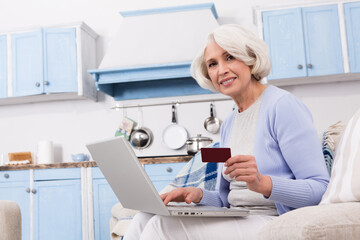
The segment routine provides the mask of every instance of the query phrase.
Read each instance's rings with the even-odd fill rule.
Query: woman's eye
[[[231,55],[228,55],[226,58],[227,61],[234,59],[235,58]]]
[[[210,68],[216,65],[213,61],[212,63],[210,63],[208,64],[208,68]]]

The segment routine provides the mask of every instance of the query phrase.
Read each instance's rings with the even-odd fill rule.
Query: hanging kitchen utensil
[[[142,115],[142,111],[139,107],[138,109],[138,125],[136,129],[132,131],[130,138],[130,142],[132,146],[140,150],[144,149],[148,147],[149,147],[152,142],[153,136],[152,132],[147,128],[142,126],[143,117]]]
[[[133,129],[134,123],[135,122],[131,119],[127,117],[126,109],[124,107],[123,109],[123,118],[118,128],[115,133],[115,136],[123,136],[128,140],[130,139],[130,135]]]
[[[175,105],[172,105],[172,124],[166,127],[163,132],[162,138],[165,145],[171,149],[178,149],[184,146],[188,137],[188,134],[186,130],[183,126],[177,124],[176,115],[176,110]]]
[[[211,102],[210,107],[210,117],[206,118],[204,122],[204,128],[210,133],[215,134],[219,131],[221,124],[221,120],[220,120],[214,116],[213,104]]]
[[[193,155],[197,153],[201,148],[205,147],[213,142],[212,138],[204,137],[200,134],[198,134],[196,135],[198,136],[189,138],[186,142],[187,153],[190,155]]]

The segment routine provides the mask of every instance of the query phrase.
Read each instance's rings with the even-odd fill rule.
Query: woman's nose
[[[227,64],[223,63],[220,63],[218,67],[219,71],[219,75],[226,75],[228,72],[228,68]]]

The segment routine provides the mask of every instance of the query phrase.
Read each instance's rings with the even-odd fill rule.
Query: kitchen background
[[[117,111],[111,109],[116,103],[111,97],[99,92],[97,102],[89,100],[73,100],[0,106],[0,153],[6,158],[8,152],[36,151],[38,141],[43,140],[52,140],[55,147],[55,162],[70,162],[72,153],[86,152],[85,143],[108,137],[113,136],[125,114],[137,122],[138,107]],[[54,0],[50,1],[40,0],[23,0],[5,1],[1,0],[0,5],[0,32],[4,32],[41,26],[59,25],[75,22],[84,22],[94,30],[99,36],[97,40],[97,67],[106,53],[111,38],[115,36],[122,21],[119,11],[124,11],[165,7],[208,2],[209,1],[179,0],[168,1],[160,0],[134,0],[130,1],[120,0]],[[282,87],[297,96],[308,106],[313,115],[315,125],[320,135],[328,126],[340,120],[346,123],[360,105],[360,81],[345,81],[326,83],[290,86]],[[273,1],[259,0],[248,1],[228,0],[214,0],[215,5],[218,15],[218,24],[237,23],[256,32],[258,31],[253,18],[253,6],[259,6],[294,5],[298,3],[310,3],[314,1],[282,0]],[[163,130],[171,123],[171,104],[161,106],[142,107],[143,117],[143,125],[151,129],[154,135],[154,143],[148,148],[141,151],[136,151],[137,155],[142,156],[186,155],[186,149],[174,150],[167,149],[162,142],[161,138]],[[204,120],[209,116],[209,106],[211,101],[206,102],[182,104],[177,106],[177,122],[186,128],[190,138],[199,134],[212,138],[215,142],[219,140],[219,134],[211,134],[205,131],[203,124]],[[167,102],[199,99],[204,100],[220,97],[216,95],[203,95],[199,96],[177,97],[159,99],[131,101],[132,105],[153,102]],[[224,120],[233,108],[233,101],[214,101],[217,118]],[[332,1],[316,1],[328,3]]]

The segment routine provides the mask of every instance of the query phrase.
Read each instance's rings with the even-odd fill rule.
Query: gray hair
[[[191,65],[191,75],[198,83],[202,88],[212,90],[210,91],[216,92],[217,91],[213,85],[207,71],[207,67],[204,61],[204,53],[208,44],[215,41],[220,47],[227,51],[230,55],[243,62],[250,67],[253,78],[259,81],[270,73],[271,65],[268,48],[265,42],[254,34],[238,25],[234,24],[229,24],[225,25],[222,25],[213,30],[208,36],[205,43],[198,54],[194,59]]]

